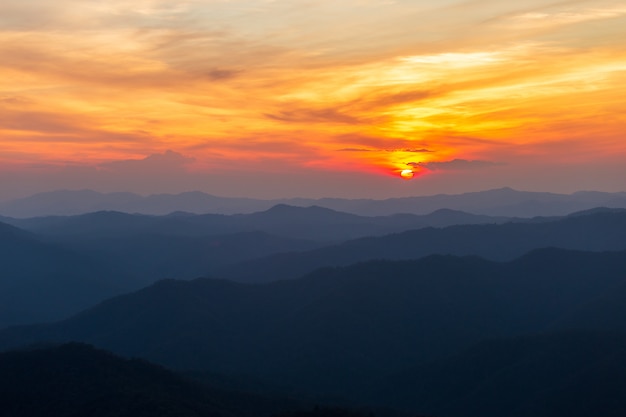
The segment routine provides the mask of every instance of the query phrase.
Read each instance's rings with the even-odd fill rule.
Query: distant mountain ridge
[[[0,262],[4,267],[0,279],[0,328],[5,325],[59,319],[112,295],[135,290],[164,278],[192,279],[203,276],[223,266],[282,252],[310,250],[331,242],[371,235],[379,235],[432,225],[445,225],[457,222],[470,223],[500,222],[508,219],[443,210],[426,216],[406,215],[367,217],[344,213],[320,207],[300,207],[277,205],[265,211],[244,215],[197,215],[179,212],[164,216],[143,215],[104,211],[74,216],[54,216],[24,219],[3,218],[14,226],[0,222]]]
[[[442,227],[459,224],[503,223],[514,219],[506,217],[476,215],[449,209],[441,209],[427,215],[399,214],[384,216],[360,216],[317,206],[302,207],[279,204],[263,211],[246,214],[227,215],[215,214],[196,214],[180,212],[160,216],[154,215],[132,214],[115,211],[101,211],[72,216],[50,216],[21,219],[4,217],[3,221],[12,225],[40,235],[63,239],[84,237],[90,239],[108,237],[134,236],[141,234],[179,236],[210,236],[257,231],[293,239],[323,242],[336,242],[361,237],[382,235],[426,227]]]
[[[533,249],[551,247],[589,251],[626,250],[626,209],[600,209],[559,218],[542,218],[499,224],[456,225],[443,228],[425,228],[382,236],[360,238],[307,251],[279,253],[216,269],[215,275],[244,282],[258,282],[296,278],[317,268],[342,266],[374,259],[402,260],[407,259],[416,259],[433,254],[474,255],[493,260],[506,261],[520,256]]]
[[[0,278],[0,326],[60,319],[113,295],[135,290],[166,278],[189,279],[211,275],[246,282],[263,282],[298,278],[320,267],[342,266],[374,259],[416,259],[433,254],[478,255],[493,260],[510,260],[535,248],[552,247],[592,251],[626,250],[626,209],[597,209],[564,217],[524,219],[508,222],[504,219],[442,209],[427,216],[405,214],[381,217],[363,217],[318,207],[304,208],[280,205],[266,211],[247,215],[194,215],[179,213],[166,216],[135,215],[117,212],[99,212],[76,216],[9,220],[30,230],[24,231],[0,222],[0,263],[4,266]],[[454,222],[478,223],[435,228],[423,226],[430,224],[443,226]],[[370,236],[347,240],[351,236]]]
[[[73,215],[105,210],[160,215],[181,211],[202,214],[226,214],[249,213],[265,210],[278,204],[286,204],[294,206],[319,206],[349,213],[370,216],[390,215],[400,213],[425,214],[444,208],[486,215],[524,217],[562,215],[599,206],[626,208],[626,192],[613,193],[599,192],[580,192],[569,194],[518,191],[508,188],[452,195],[443,194],[427,196],[383,199],[385,200],[328,198],[314,199],[299,198],[266,200],[247,198],[220,197],[200,192],[188,192],[177,194],[157,194],[146,196],[130,193],[101,193],[90,190],[66,190],[41,193],[28,197],[0,203],[0,215],[21,218],[54,215]]]
[[[114,295],[136,290],[164,278],[191,279],[206,275],[208,271],[223,263],[234,263],[278,252],[319,247],[319,244],[303,240],[283,238],[260,232],[251,231],[220,235],[200,235],[168,234],[158,230],[151,231],[151,219],[119,213],[110,216],[104,212],[105,222],[96,221],[97,216],[87,215],[68,225],[53,224],[57,233],[65,232],[70,235],[55,236],[32,233],[0,222],[0,328],[9,325],[58,320]],[[148,220],[146,225],[141,220]]]

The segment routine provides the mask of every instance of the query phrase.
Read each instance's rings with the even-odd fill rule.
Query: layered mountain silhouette
[[[444,228],[426,228],[378,237],[362,238],[303,252],[277,254],[216,270],[217,275],[232,279],[249,282],[258,282],[296,278],[314,269],[327,266],[343,266],[372,259],[414,259],[433,254],[476,255],[492,260],[510,260],[536,248],[555,247],[568,249],[597,251],[626,249],[626,210],[593,210],[585,213],[577,213],[564,218],[543,218],[525,222],[513,222],[501,224],[451,226]]]
[[[174,195],[166,194],[156,194],[145,197],[137,194],[125,192],[101,193],[91,190],[61,190],[49,192],[39,193],[31,196],[5,202],[0,205],[0,213],[7,216],[16,217],[32,217],[54,215],[74,215],[106,210],[148,214],[166,214],[177,211],[186,211],[200,213],[212,213],[231,214],[264,210],[276,204],[271,202],[246,198],[225,198],[199,192],[187,192]]]
[[[6,265],[4,278],[7,284],[0,298],[5,301],[0,307],[0,326],[59,319],[115,294],[132,291],[166,278],[191,279],[203,276],[224,266],[283,252],[309,250],[322,246],[322,241],[341,241],[351,237],[372,234],[381,234],[428,225],[443,225],[455,222],[492,222],[500,219],[444,210],[424,216],[402,215],[379,217],[356,216],[318,207],[303,208],[280,205],[266,211],[247,215],[195,215],[187,213],[175,213],[165,216],[140,215],[115,212],[98,212],[75,216],[56,216],[5,220],[30,232],[5,226],[0,234],[16,241],[7,245],[12,249],[0,252],[0,261]],[[30,246],[19,243],[19,239],[30,241]]]
[[[580,192],[572,194],[561,194],[519,191],[508,188],[452,195],[441,194],[432,196],[395,198],[383,200],[330,198],[316,199],[294,199],[260,200],[245,198],[233,198],[219,197],[199,192],[188,192],[174,195],[168,194],[158,194],[145,197],[130,193],[116,193],[104,194],[89,190],[72,191],[64,190],[37,194],[29,197],[4,202],[0,204],[0,214],[12,217],[32,217],[52,215],[73,215],[105,210],[162,215],[177,211],[226,214],[249,213],[265,210],[278,204],[285,204],[304,207],[315,205],[331,209],[367,216],[391,215],[399,213],[425,214],[444,208],[465,211],[477,214],[514,217],[525,217],[562,215],[599,206],[626,208],[626,193]]]
[[[252,232],[207,236],[188,236],[142,233],[133,234],[131,224],[125,231],[123,227],[105,233],[107,222],[103,222],[103,235],[95,233],[65,236],[35,235],[5,224],[0,223],[0,262],[2,266],[0,277],[0,326],[56,320],[66,317],[114,295],[136,290],[161,279],[169,278],[190,279],[206,275],[208,271],[220,265],[242,261],[289,250],[314,248],[320,245],[309,241],[278,237],[261,232]]]
[[[0,233],[7,249],[0,253],[5,272],[1,280],[0,326],[60,319],[116,294],[135,290],[165,278],[188,279],[210,275],[242,281],[259,282],[297,278],[320,267],[341,266],[372,259],[415,259],[432,254],[478,255],[493,260],[509,260],[535,248],[554,247],[583,250],[620,250],[626,248],[626,211],[619,209],[597,209],[560,218],[538,218],[501,224],[482,224],[418,229],[377,237],[362,238],[324,246],[319,242],[280,235],[306,234],[310,237],[340,238],[355,233],[367,233],[417,225],[426,220],[443,224],[460,219],[482,222],[492,218],[451,211],[439,211],[427,216],[402,215],[382,217],[361,217],[316,207],[304,208],[277,206],[265,212],[238,216],[174,214],[167,216],[133,215],[115,212],[101,212],[78,216],[37,218],[16,221],[30,233],[5,224]]]
[[[306,207],[297,207],[285,205],[277,205],[265,211],[243,215],[218,215],[214,214],[196,215],[189,213],[176,212],[165,216],[152,216],[109,211],[103,211],[74,216],[53,216],[22,219],[4,218],[5,222],[32,232],[66,241],[78,238],[89,239],[117,237],[125,238],[146,234],[153,235],[198,237],[250,232],[262,232],[286,238],[324,242],[335,242],[360,237],[386,234],[425,227],[443,227],[458,224],[502,223],[511,220],[510,218],[475,215],[458,211],[442,209],[426,215],[399,214],[388,216],[367,217],[340,212],[316,206]]]
[[[485,340],[552,331],[566,318],[569,329],[586,328],[584,321],[579,324],[571,320],[578,312],[626,285],[626,251],[598,253],[545,249],[538,250],[513,261],[500,263],[473,257],[434,256],[415,261],[382,261],[319,270],[301,279],[256,285],[209,279],[189,281],[163,281],[141,291],[109,300],[68,320],[54,324],[10,328],[0,332],[0,346],[6,348],[44,341],[51,342],[82,341],[126,355],[139,356],[173,368],[245,375],[296,389],[304,395],[336,396],[362,403],[382,401],[385,397],[363,395],[385,377],[449,357]],[[421,404],[408,404],[403,400],[409,396],[399,398],[397,403],[418,413]]]
[[[500,417],[623,416],[626,412],[626,254],[626,209],[626,193],[581,192],[568,195],[520,192],[507,188],[476,193],[381,200],[319,199],[266,200],[222,198],[201,193],[143,196],[126,193],[102,194],[91,191],[47,193],[1,204],[0,233],[0,349],[21,349],[0,354],[0,416],[134,415],[359,417],[380,409],[379,416]],[[313,403],[365,407],[361,413],[343,408],[311,407]],[[293,411],[304,403],[284,400],[284,393],[306,400],[306,411]]]

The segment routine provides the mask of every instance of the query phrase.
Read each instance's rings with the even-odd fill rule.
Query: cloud
[[[399,149],[388,149],[385,151],[390,152],[397,152],[416,153],[427,153],[434,152],[434,151],[424,148],[419,149],[411,148],[403,148]]]
[[[286,111],[282,111],[277,114],[265,114],[268,118],[281,121],[303,123],[301,122],[312,123],[329,123],[352,124],[358,124],[361,122],[357,118],[344,114],[337,110],[333,109],[300,109],[302,110]]]
[[[504,164],[490,161],[476,160],[455,159],[450,161],[430,162],[411,162],[407,164],[415,168],[419,167],[434,171],[439,170],[469,170],[493,167]]]
[[[49,134],[65,133],[75,131],[77,128],[70,116],[51,113],[28,111],[14,111],[4,110],[0,115],[0,124],[3,130],[25,131],[32,132],[41,132]]]
[[[207,75],[211,80],[215,81],[226,80],[234,78],[242,71],[237,70],[221,69],[213,69],[208,71]]]
[[[424,148],[398,148],[388,149],[372,148],[350,147],[347,147],[336,150],[342,152],[373,152],[406,153],[430,153],[435,151]]]
[[[16,96],[12,95],[10,96],[0,96],[0,104],[2,104],[6,106],[18,106],[30,104],[32,102],[28,98],[20,96]]]
[[[436,96],[442,94],[438,91],[422,90],[415,90],[411,91],[404,91],[390,94],[385,92],[374,94],[372,98],[371,95],[363,97],[355,101],[354,105],[364,104],[363,108],[375,109],[381,107],[389,107],[422,101]]]
[[[359,148],[341,148],[343,149],[338,149],[338,151],[343,152],[369,152],[373,151],[371,149]]]
[[[99,167],[112,172],[123,174],[130,174],[155,173],[160,174],[170,172],[176,172],[185,171],[187,165],[195,161],[195,159],[170,150],[168,150],[161,154],[153,154],[141,159],[133,159],[116,161],[100,164]]]
[[[348,147],[346,148],[338,149],[338,151],[345,152],[374,152],[378,151],[391,152],[414,153],[430,153],[434,151],[424,148],[419,149],[413,148],[408,148],[386,149],[382,149],[360,148]]]
[[[508,23],[511,23],[519,28],[532,28],[547,27],[570,24],[574,24],[594,20],[616,18],[626,14],[626,7],[622,6],[615,7],[575,9],[556,11],[536,11],[513,15],[508,19]]]
[[[499,52],[472,52],[456,53],[446,52],[448,53],[443,53],[431,55],[412,56],[401,58],[402,61],[415,64],[441,66],[444,65],[449,68],[460,68],[484,65],[500,62],[502,59]]]

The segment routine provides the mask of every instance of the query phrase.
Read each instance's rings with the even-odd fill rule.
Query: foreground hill
[[[88,416],[168,417],[177,416],[185,417],[242,416],[260,417],[293,409],[297,403],[279,399],[267,399],[244,393],[227,391],[193,382],[159,366],[137,359],[128,360],[83,344],[72,343],[59,346],[0,353],[0,415],[9,417]]]
[[[341,268],[320,270],[302,279],[255,285],[208,279],[189,281],[165,281],[130,295],[114,298],[68,320],[51,325],[10,328],[0,333],[0,346],[7,348],[40,341],[83,341],[123,354],[138,356],[175,368],[245,375],[317,395],[337,395],[359,399],[366,387],[383,376],[450,355],[485,339],[548,331],[564,317],[570,317],[584,305],[626,284],[626,252],[588,253],[552,249],[536,251],[512,262],[498,263],[469,257],[434,256],[415,261],[393,262],[372,262]],[[576,328],[578,323],[570,322],[569,327]]]
[[[379,237],[363,238],[304,252],[277,254],[216,270],[215,275],[246,282],[258,282],[296,278],[317,268],[329,266],[342,266],[373,259],[387,259],[391,260],[414,259],[433,254],[475,255],[494,260],[510,260],[536,248],[551,247],[589,251],[620,250],[626,249],[626,210],[594,210],[554,219],[546,218],[527,222],[479,225],[464,225],[441,228],[427,228]]]
[[[440,194],[440,195],[386,199],[382,200],[329,198],[317,199],[295,199],[261,200],[246,198],[233,198],[219,197],[199,192],[188,192],[174,195],[168,194],[160,194],[145,196],[129,193],[114,193],[104,194],[89,190],[71,191],[57,191],[38,194],[28,197],[0,203],[0,214],[19,218],[55,215],[73,215],[105,210],[162,215],[177,211],[226,214],[249,213],[265,210],[278,204],[285,204],[304,207],[316,205],[327,208],[365,216],[382,216],[400,213],[425,214],[441,209],[451,209],[492,216],[523,217],[564,215],[569,213],[601,206],[626,208],[626,193],[580,192],[568,195],[564,194],[519,191],[507,188],[452,195]]]
[[[591,416],[618,417],[626,415],[626,333],[578,332],[566,332],[516,338],[485,341],[462,352],[419,367],[409,369],[387,380],[383,388],[369,395],[396,406],[433,415],[455,417],[475,416],[490,417],[586,417]]]

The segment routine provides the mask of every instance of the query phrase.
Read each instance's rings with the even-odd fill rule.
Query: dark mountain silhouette
[[[339,200],[325,199],[319,200],[316,204],[344,211],[367,215],[382,215],[396,213],[408,213],[419,214],[428,213],[441,208],[446,208],[484,215],[515,217],[558,216],[599,206],[626,208],[626,193],[579,192],[571,194],[562,194],[520,191],[505,187],[505,188],[451,195],[443,194],[429,196],[411,197],[382,200]]]
[[[164,278],[191,279],[202,276],[223,266],[282,252],[310,250],[322,244],[296,237],[301,235],[316,239],[341,240],[348,237],[422,226],[424,221],[435,223],[464,220],[470,222],[492,221],[492,218],[456,212],[440,212],[427,216],[402,215],[376,218],[361,217],[318,207],[303,208],[280,205],[266,211],[247,215],[197,215],[178,213],[166,216],[137,215],[117,212],[98,212],[75,216],[64,216],[24,219],[10,219],[15,224],[27,229],[37,235],[6,226],[3,235],[30,239],[31,245],[27,247],[13,243],[7,244],[14,247],[0,255],[7,259],[4,280],[6,290],[0,299],[6,301],[0,308],[0,326],[61,318],[113,295],[135,290]],[[89,282],[91,286],[89,295],[82,288]],[[104,287],[92,286],[94,280]]]
[[[125,359],[87,345],[72,343],[59,346],[0,353],[0,416],[40,417],[89,416],[169,417],[176,416],[203,417],[268,416],[274,413],[292,410],[298,403],[277,398],[265,398],[239,392],[233,392],[200,384],[161,367],[138,359]]]
[[[38,217],[23,219],[11,219],[7,221],[16,226],[42,235],[65,239],[82,238],[91,238],[126,237],[144,234],[176,236],[207,236],[256,230],[238,223],[233,216],[217,215],[196,215],[185,213],[175,213],[165,216],[157,216],[125,213],[114,211],[99,211],[75,216],[58,216]]]
[[[290,250],[306,250],[320,246],[313,242],[274,236],[263,232],[242,232],[230,234],[201,237],[171,236],[154,234],[144,234],[127,237],[116,237],[96,239],[80,239],[64,242],[66,246],[87,256],[107,262],[111,270],[128,278],[123,288],[127,291],[135,290],[165,278],[188,279],[206,276],[208,271],[214,270],[227,264],[239,262]]]
[[[244,198],[232,198],[218,197],[199,192],[187,192],[174,195],[168,194],[156,194],[145,197],[137,194],[129,193],[101,193],[90,190],[60,190],[49,192],[39,193],[31,196],[6,202],[0,205],[0,213],[8,216],[21,218],[54,215],[74,215],[106,210],[148,214],[166,214],[176,211],[186,211],[198,213],[216,213],[231,214],[243,212],[251,212],[268,209],[277,202]]]
[[[110,269],[107,265],[54,244],[40,242],[34,235],[5,224],[0,223],[0,327],[12,324],[41,321],[54,321],[68,316],[104,299],[121,293],[122,280],[118,280],[119,277],[109,274]]]
[[[302,279],[255,285],[208,279],[189,281],[164,281],[132,294],[111,299],[68,320],[54,324],[10,328],[0,332],[0,346],[7,348],[40,341],[82,341],[126,355],[138,356],[178,369],[206,370],[220,373],[248,375],[275,384],[291,386],[303,393],[335,395],[362,400],[362,394],[371,382],[389,374],[450,355],[483,340],[545,331],[592,300],[610,293],[626,283],[626,252],[598,253],[546,249],[535,251],[512,262],[498,263],[472,257],[432,256],[416,261],[363,263],[344,268],[330,268],[319,270]]]
[[[33,239],[33,235],[23,230],[8,224],[0,222],[0,244],[2,244],[4,248],[12,243],[11,239],[14,239],[18,241],[27,241]]]
[[[289,250],[302,250],[314,248],[320,245],[308,241],[277,237],[261,232],[251,232],[199,237],[174,235],[151,234],[146,231],[134,233],[132,229],[141,230],[134,221],[135,217],[119,213],[102,213],[107,218],[110,214],[123,222],[102,222],[98,225],[63,229],[77,232],[101,228],[101,233],[94,231],[93,235],[49,236],[41,237],[5,224],[0,224],[0,260],[2,267],[0,278],[0,327],[12,324],[22,324],[61,319],[114,295],[136,290],[164,278],[191,279],[206,275],[208,271],[225,264],[238,262]],[[111,231],[105,226],[112,223]],[[82,225],[84,219],[80,218],[78,223]],[[144,216],[138,216],[140,224]]]
[[[111,212],[98,212],[75,216],[62,216],[12,220],[16,224],[37,234],[51,243],[62,246],[82,256],[107,265],[110,275],[122,283],[120,290],[131,291],[165,278],[190,279],[203,276],[224,266],[281,252],[312,250],[322,244],[299,238],[341,240],[354,236],[376,234],[422,226],[426,223],[439,224],[460,221],[474,222],[497,221],[496,218],[443,210],[427,216],[401,215],[371,218],[342,213],[318,207],[303,208],[279,205],[266,211],[247,215],[198,215],[179,213],[166,216],[153,216]]]
[[[244,215],[234,216],[234,220],[247,227],[262,230],[271,231],[277,235],[294,237],[299,236],[319,241],[335,241],[370,235],[378,235],[387,233],[389,226],[386,218],[371,218],[340,212],[317,206],[313,206],[304,208],[280,204],[265,211]],[[410,218],[406,223],[398,226],[408,228],[419,227],[423,224],[416,218]]]
[[[43,235],[65,238],[86,237],[90,238],[113,237],[125,237],[148,233],[187,236],[206,235],[206,231],[202,232],[187,222],[185,218],[171,217],[167,219],[155,216],[131,214],[113,211],[99,211],[75,216],[57,216],[39,217],[24,219],[13,219],[9,221],[16,226]],[[219,224],[219,219],[225,216],[216,215],[217,219],[214,224]],[[220,234],[223,230],[217,229],[213,234]]]
[[[174,214],[169,216],[132,215],[118,212],[101,212],[69,217],[34,218],[19,221],[40,234],[36,235],[5,225],[3,235],[10,240],[0,257],[5,263],[0,309],[0,326],[6,325],[59,319],[113,295],[135,290],[164,278],[191,279],[210,274],[233,279],[256,282],[298,277],[321,266],[339,266],[371,259],[413,259],[435,253],[474,254],[497,260],[510,259],[536,247],[555,246],[573,249],[606,250],[626,248],[625,210],[600,209],[584,214],[575,214],[563,219],[541,218],[500,225],[458,226],[441,229],[428,228],[375,238],[364,238],[322,248],[319,243],[272,235],[257,229],[296,235],[303,233],[318,238],[403,228],[426,221],[444,223],[450,221],[483,221],[491,219],[443,209],[426,216],[401,215],[370,218],[351,215],[317,207],[304,208],[277,206],[265,212],[238,216]],[[219,231],[240,229],[251,231],[215,234]]]
[[[220,235],[256,231],[299,240],[306,239],[324,242],[329,241],[341,241],[353,238],[375,235],[380,235],[426,227],[439,227],[458,224],[500,223],[511,220],[507,218],[474,215],[462,212],[442,209],[427,215],[419,216],[409,214],[388,216],[368,217],[339,212],[317,206],[305,207],[297,207],[285,205],[277,205],[265,211],[244,215],[220,215],[212,214],[198,215],[177,212],[166,216],[154,216],[105,211],[91,213],[75,216],[54,216],[23,219],[5,219],[11,224],[36,233],[67,241],[75,238],[130,237],[143,234],[192,237]]]
[[[370,411],[366,409],[349,409],[338,407],[321,407],[317,405],[311,409],[277,413],[274,417],[367,417],[382,416],[399,417],[403,415],[392,410],[381,410],[383,413]],[[427,417],[425,416],[417,416],[413,415],[413,417]]]
[[[384,216],[360,216],[337,211],[318,206],[298,207],[280,204],[266,211],[245,215],[233,216],[243,224],[279,235],[294,237],[298,236],[321,241],[336,241],[368,236],[375,236],[427,227],[441,227],[460,224],[503,223],[512,219],[501,217],[476,215],[448,209],[441,209],[425,215],[399,214]]]
[[[626,208],[626,193],[580,192],[572,194],[561,194],[518,191],[508,188],[452,195],[443,194],[430,196],[395,198],[382,200],[329,198],[317,199],[294,199],[260,200],[245,198],[231,198],[219,197],[199,192],[188,192],[175,195],[165,194],[152,195],[144,197],[136,194],[126,193],[116,193],[104,194],[89,190],[48,192],[6,202],[0,204],[0,214],[19,218],[53,215],[73,215],[104,210],[111,210],[132,213],[155,214],[162,215],[177,211],[226,214],[249,213],[268,209],[277,204],[286,204],[305,207],[315,205],[335,210],[366,216],[382,216],[400,213],[425,214],[445,208],[492,216],[525,217],[562,215],[599,206]]]
[[[591,300],[580,307],[554,324],[553,329],[558,330],[578,329],[597,330],[616,332],[626,332],[626,296],[626,284],[615,288],[610,292],[603,294]],[[599,266],[603,268],[606,266]]]
[[[391,260],[414,259],[433,254],[475,255],[494,260],[511,260],[535,248],[556,247],[568,249],[597,251],[626,249],[626,210],[612,211],[601,210],[583,215],[576,214],[565,218],[549,219],[544,218],[533,221],[498,224],[452,226],[440,229],[427,228],[379,237],[370,237],[353,240],[304,252],[275,254],[264,258],[245,262],[215,271],[216,275],[242,281],[257,282],[296,278],[317,268],[328,266],[343,266],[372,259],[387,259]]]
[[[460,353],[403,372],[388,379],[381,390],[369,394],[374,398],[384,399],[389,403],[412,411],[451,417],[481,416],[488,417],[554,417],[559,416],[578,417],[597,416],[618,417],[626,414],[626,333],[582,332],[578,331],[486,341]]]

